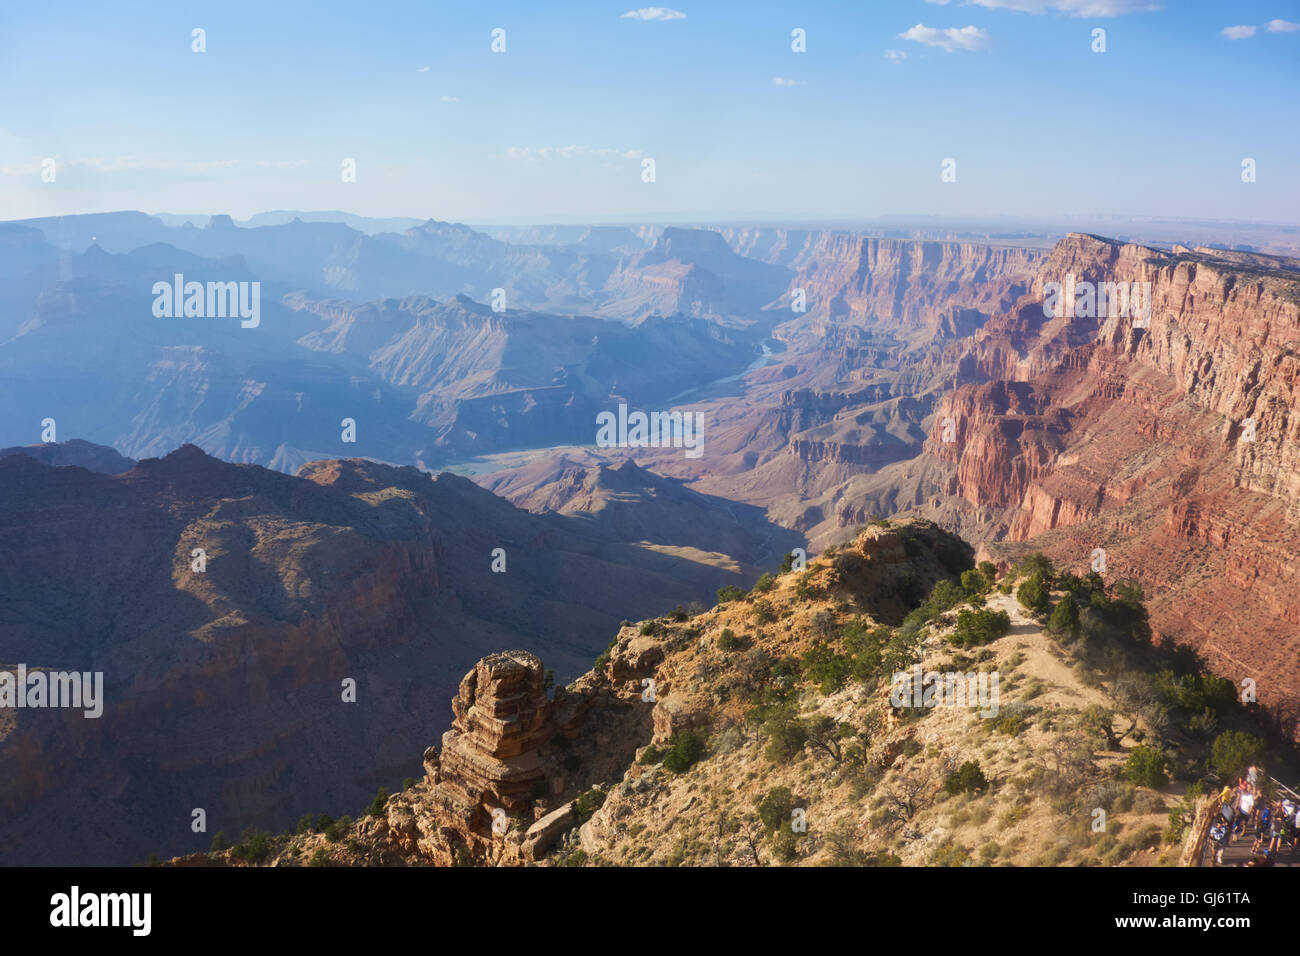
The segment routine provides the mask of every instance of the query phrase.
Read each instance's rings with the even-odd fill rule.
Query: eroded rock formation
[[[399,795],[387,805],[385,816],[367,829],[368,835],[412,861],[437,865],[512,864],[538,859],[575,820],[574,800],[581,792],[627,763],[661,720],[653,700],[643,700],[639,676],[653,674],[664,653],[655,639],[629,638],[605,667],[588,673],[569,689],[559,687],[552,698],[546,693],[546,672],[540,659],[527,651],[515,650],[485,656],[464,678],[452,703],[453,721],[439,748],[429,747],[424,756],[425,777],[413,791]]]

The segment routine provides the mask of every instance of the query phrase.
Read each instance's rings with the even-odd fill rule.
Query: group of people
[[[1224,850],[1238,839],[1253,835],[1250,860],[1241,865],[1249,866],[1273,866],[1282,847],[1287,844],[1293,854],[1300,843],[1300,803],[1289,798],[1269,799],[1262,788],[1264,776],[1259,768],[1252,765],[1234,787],[1226,785],[1220,796],[1220,814],[1211,827],[1209,836],[1214,848],[1214,865],[1222,865]]]

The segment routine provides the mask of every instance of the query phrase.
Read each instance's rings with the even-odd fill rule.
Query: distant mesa
[[[25,455],[47,465],[58,467],[73,466],[104,474],[122,474],[134,467],[137,462],[120,454],[113,448],[76,439],[59,443],[46,443],[0,449],[0,459],[16,455]]]

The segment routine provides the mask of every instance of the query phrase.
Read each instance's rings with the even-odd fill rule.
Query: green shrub
[[[272,848],[270,835],[250,827],[242,834],[240,843],[231,849],[231,855],[252,864],[263,862],[270,855]]]
[[[775,577],[771,572],[762,574],[755,583],[753,590],[759,593],[765,593],[769,591],[774,587],[775,581]]]
[[[930,853],[929,865],[939,867],[959,867],[964,866],[970,861],[970,849],[947,838]]]
[[[988,782],[978,763],[974,761],[966,761],[955,773],[949,774],[945,781],[944,786],[945,791],[952,796],[961,793],[975,793],[982,792],[988,788]]]
[[[1167,782],[1166,768],[1167,762],[1165,755],[1157,749],[1144,746],[1136,746],[1130,752],[1125,765],[1125,776],[1136,785],[1157,789],[1163,787]]]
[[[614,637],[609,643],[604,651],[595,659],[594,666],[596,670],[602,670],[611,660],[612,651],[618,643],[618,638]],[[647,634],[646,627],[650,626],[651,629],[649,633],[653,633],[653,622],[646,622],[641,629],[641,634]]]
[[[1013,573],[1014,577],[1026,576],[1031,577],[1037,577],[1041,583],[1050,589],[1055,578],[1056,572],[1052,562],[1045,556],[1040,553],[1035,552],[1024,557],[1017,565]]]
[[[574,811],[579,823],[584,823],[592,817],[603,805],[608,795],[606,791],[598,787],[594,787],[579,795],[574,804]]]
[[[792,812],[797,805],[792,791],[787,787],[777,787],[771,789],[756,802],[756,810],[765,830],[769,834],[775,833],[790,823]]]
[[[934,620],[947,611],[966,601],[967,596],[964,590],[956,583],[948,579],[944,579],[937,582],[926,601],[913,614],[920,612],[923,623]]]
[[[796,707],[793,702],[773,709],[762,725],[762,730],[769,738],[765,753],[768,759],[774,761],[788,760],[800,754],[808,740],[809,732],[805,723],[797,717]]]
[[[331,842],[337,842],[342,839],[349,829],[352,822],[349,816],[345,815],[323,828],[324,835]]]
[[[1041,575],[1035,574],[1020,585],[1016,592],[1017,599],[1022,606],[1032,612],[1037,613],[1046,610],[1050,603],[1050,591]]]
[[[703,733],[690,729],[675,731],[669,741],[669,746],[664,758],[664,768],[674,773],[684,773],[703,757],[707,738]]]
[[[1059,639],[1067,641],[1077,638],[1080,632],[1080,620],[1079,609],[1071,595],[1067,593],[1056,605],[1049,620],[1048,631]]]
[[[746,592],[736,586],[728,585],[718,589],[717,594],[717,599],[719,604],[724,604],[739,600],[746,596]]]
[[[1013,711],[1008,713],[1004,712],[1001,716],[993,719],[993,726],[996,731],[1007,736],[1018,736],[1023,730],[1028,720],[1023,712]]]
[[[1212,746],[1211,765],[1223,781],[1232,784],[1240,777],[1245,776],[1247,769],[1253,764],[1259,763],[1264,753],[1264,743],[1259,738],[1245,732],[1229,730],[1218,735]]]
[[[1213,675],[1188,674],[1176,675],[1172,669],[1165,669],[1155,675],[1155,686],[1163,701],[1170,708],[1198,714],[1208,709],[1217,716],[1231,709],[1237,702],[1235,685],[1229,680]]]
[[[383,816],[385,812],[385,808],[390,796],[386,788],[380,787],[376,796],[366,811],[367,815],[377,818]]]
[[[863,564],[863,559],[857,552],[845,551],[835,555],[832,561],[832,567],[842,578],[854,575],[861,571]]]
[[[805,675],[819,685],[820,692],[824,695],[832,694],[841,688],[853,670],[853,662],[848,656],[838,653],[824,642],[819,642],[804,653],[801,662]]]
[[[719,649],[725,651],[731,651],[741,646],[741,641],[730,628],[725,628],[718,637],[716,643]]]
[[[987,644],[1006,635],[1010,628],[1010,618],[1006,612],[986,609],[966,610],[958,611],[957,628],[948,639],[950,643],[962,647],[969,647]]]

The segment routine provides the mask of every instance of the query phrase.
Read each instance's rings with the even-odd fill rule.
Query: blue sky
[[[328,209],[480,222],[700,216],[847,218],[893,214],[1054,216],[1109,214],[1300,222],[1300,2],[1180,2],[1176,0],[894,0],[771,3],[670,0],[665,12],[626,16],[645,1],[552,3],[314,2],[8,3],[0,20],[0,219],[120,209],[246,216],[265,209]],[[357,182],[341,182],[342,159],[357,160]],[[806,30],[807,53],[791,52],[791,30]],[[506,30],[506,53],[491,53],[491,30]],[[940,182],[943,159],[956,159],[957,182]],[[56,182],[41,183],[40,163],[56,158]],[[191,52],[191,30],[205,29],[207,52]],[[1241,183],[1241,162],[1256,160],[1257,182]],[[655,159],[656,182],[641,182],[642,158]],[[1091,52],[1093,29],[1106,30],[1106,53]]]

